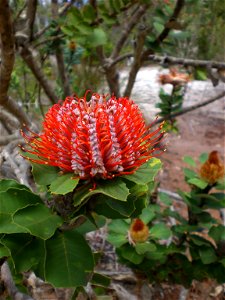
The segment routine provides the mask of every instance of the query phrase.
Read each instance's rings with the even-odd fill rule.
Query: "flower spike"
[[[161,124],[155,131],[150,132],[151,126],[147,126],[139,107],[131,100],[125,97],[117,98],[113,95],[106,101],[106,96],[93,93],[89,102],[86,101],[87,91],[84,97],[80,98],[76,96],[67,97],[64,102],[53,105],[46,114],[43,124],[43,130],[41,134],[37,134],[25,128],[21,133],[29,147],[22,150],[37,156],[34,158],[29,158],[29,160],[36,163],[59,167],[63,172],[72,172],[81,179],[111,178],[126,174],[131,174],[144,163],[164,149],[160,148],[159,143],[163,135]]]

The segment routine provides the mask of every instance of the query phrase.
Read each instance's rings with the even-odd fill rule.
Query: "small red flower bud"
[[[144,242],[148,239],[149,235],[149,229],[147,225],[140,219],[134,219],[130,227],[129,231],[129,235],[132,241],[132,242],[136,243],[137,242]]]
[[[217,151],[212,151],[209,155],[209,157],[207,161],[201,166],[200,171],[200,176],[208,182],[208,183],[213,184],[219,180],[219,179],[223,178],[224,174],[224,167],[222,163],[219,158],[218,153]]]

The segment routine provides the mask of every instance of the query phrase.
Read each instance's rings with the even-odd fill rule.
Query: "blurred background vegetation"
[[[132,0],[66,1],[32,1],[36,11],[32,26],[33,26],[29,39],[26,37],[28,17],[28,8],[25,0],[11,0],[10,5],[13,16],[17,40],[23,35],[27,45],[31,49],[33,58],[45,77],[52,85],[55,99],[50,96],[46,96],[46,92],[31,65],[21,55],[21,43],[17,41],[16,59],[11,78],[9,94],[13,99],[21,104],[25,110],[31,105],[38,111],[44,113],[46,104],[63,98],[70,93],[75,93],[80,96],[88,89],[95,91],[108,83],[109,89],[116,94],[120,94],[116,76],[121,69],[127,66],[128,58],[136,55],[141,49],[140,63],[138,68],[152,62],[146,60],[143,55],[154,54],[165,56],[175,55],[182,58],[225,61],[225,43],[224,39],[225,25],[224,0],[192,0],[180,1],[181,10],[178,17],[173,18],[174,8],[177,4],[175,0],[139,1]],[[137,10],[141,5],[145,11],[137,19],[135,25],[129,30],[132,18],[136,18]],[[195,72],[196,79],[206,79],[207,75],[204,69],[198,68]],[[115,47],[126,30],[121,48],[114,56]],[[168,30],[166,37],[159,41],[158,39],[164,31]],[[118,63],[110,66],[111,61],[119,59]],[[132,91],[126,89],[128,96]]]

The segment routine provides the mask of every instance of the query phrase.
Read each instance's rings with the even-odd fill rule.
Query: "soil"
[[[163,169],[159,177],[160,183],[160,187],[167,190],[175,192],[179,189],[187,191],[189,190],[189,186],[185,183],[182,169],[188,165],[182,161],[185,154],[194,158],[199,167],[198,159],[199,155],[204,152],[209,153],[214,150],[218,151],[220,155],[220,158],[224,160],[225,140],[225,126],[224,119],[217,117],[210,112],[210,107],[218,106],[218,109],[225,109],[221,106],[225,105],[220,99],[202,109],[190,112],[177,118],[177,121],[179,130],[179,134],[170,133],[167,137],[167,151],[161,155],[160,159],[163,161]]]

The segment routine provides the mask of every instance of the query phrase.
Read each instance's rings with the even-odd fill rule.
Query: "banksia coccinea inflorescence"
[[[213,184],[217,182],[218,180],[223,178],[224,174],[224,167],[222,163],[219,158],[218,153],[217,151],[212,151],[209,155],[208,160],[201,166],[200,171],[200,176],[204,179],[210,184]]]
[[[142,113],[136,104],[127,98],[117,98],[112,95],[108,101],[104,95],[92,94],[90,101],[86,102],[86,96],[82,98],[75,97],[67,97],[63,103],[53,105],[47,113],[43,123],[43,132],[39,135],[30,131],[26,132],[22,131],[23,136],[30,149],[21,148],[22,150],[35,155],[37,158],[27,158],[35,163],[44,164],[58,167],[65,172],[73,172],[78,177],[82,179],[103,178],[105,179],[126,174],[131,174],[144,163],[157,154],[162,151],[158,144],[163,134],[161,131],[162,124],[153,132],[149,132],[150,126],[146,126]]]

